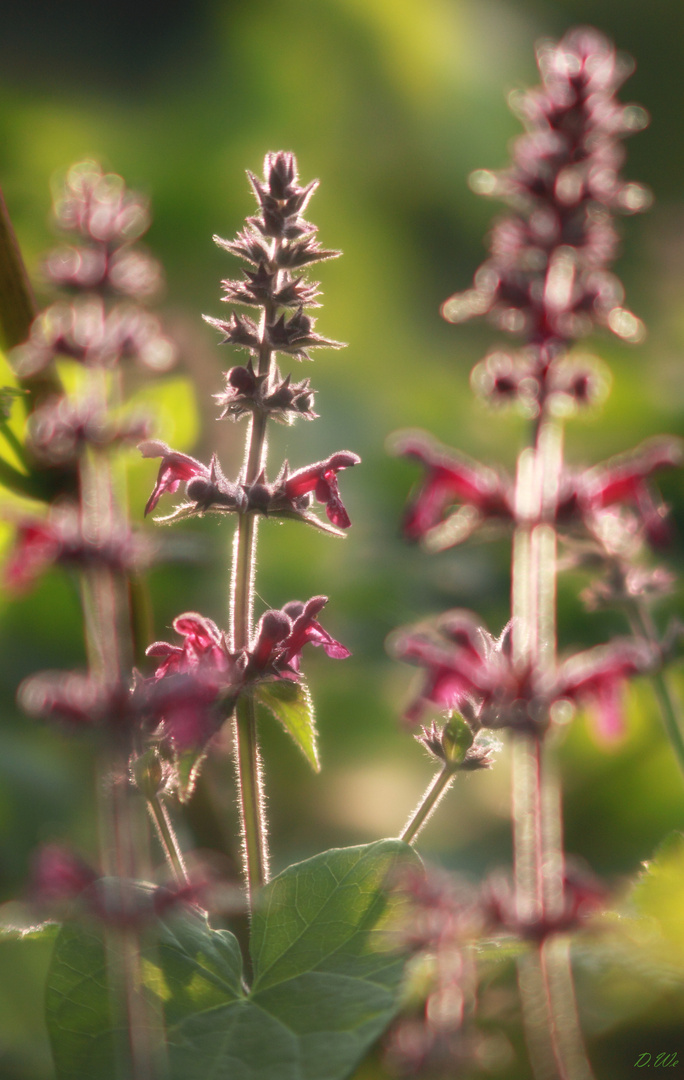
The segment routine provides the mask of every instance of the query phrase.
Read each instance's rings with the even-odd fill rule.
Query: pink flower
[[[426,669],[426,677],[419,694],[404,715],[411,722],[419,721],[428,703],[447,710],[466,711],[478,716],[478,723],[484,726],[502,726],[506,721],[502,706],[524,693],[513,672],[509,658],[503,651],[504,639],[495,640],[470,612],[456,610],[448,613],[440,621],[435,631],[399,633],[392,644],[392,652],[400,659]]]
[[[60,541],[55,530],[48,521],[37,520],[25,521],[18,526],[16,541],[4,568],[4,585],[10,590],[18,592],[27,588],[51,565],[57,560],[61,549]]]
[[[395,453],[415,460],[425,467],[426,475],[406,512],[404,520],[404,532],[409,539],[416,540],[421,538],[442,522],[448,508],[456,504],[472,507],[477,513],[469,532],[484,518],[512,518],[511,501],[512,497],[510,481],[497,471],[447,449],[422,432],[408,432],[395,437],[394,446]]]
[[[231,713],[241,693],[252,684],[271,678],[298,680],[300,652],[307,643],[322,647],[330,657],[341,659],[351,654],[319,624],[316,617],[328,600],[320,596],[303,603],[297,601],[286,604],[282,610],[269,610],[261,617],[251,649],[231,653],[224,634],[212,620],[195,613],[185,613],[174,620],[173,627],[184,640],[180,645],[159,641],[148,647],[147,655],[159,661],[154,678],[142,681],[134,690],[135,707],[141,715],[146,729],[161,723],[163,732],[177,751],[202,747]]]
[[[60,916],[67,914],[70,903],[78,899],[83,912],[110,925],[122,927],[143,926],[164,915],[172,908],[181,904],[197,905],[207,892],[210,883],[206,876],[182,884],[141,889],[137,883],[120,879],[115,880],[106,878],[69,849],[59,844],[50,844],[40,848],[33,859],[33,869],[30,889],[32,902],[49,914]]]
[[[282,677],[296,676],[302,650],[307,643],[322,647],[330,658],[345,659],[351,655],[348,649],[338,642],[321,626],[316,617],[328,601],[327,597],[317,596],[304,603],[297,601],[288,602],[282,610],[267,611],[260,620],[254,645],[251,650],[248,671],[264,671],[269,668]]]
[[[418,721],[429,704],[444,710],[458,710],[478,728],[525,727],[535,730],[548,724],[550,705],[563,699],[596,707],[600,732],[607,738],[614,737],[622,731],[621,694],[625,679],[653,667],[656,660],[653,649],[644,642],[622,639],[572,656],[561,664],[555,676],[536,674],[525,668],[516,669],[505,649],[506,632],[496,641],[469,612],[456,610],[447,614],[436,626],[425,631],[400,633],[393,642],[393,652],[400,659],[423,668],[426,676],[418,695],[405,714],[409,721]]]
[[[54,509],[47,519],[28,519],[18,524],[16,541],[4,567],[4,583],[8,589],[20,591],[31,586],[42,573],[55,563],[82,567],[95,564],[104,565],[117,570],[124,570],[140,564],[145,557],[145,545],[143,540],[123,528],[114,529],[108,537],[95,540],[84,534],[78,511],[68,506],[61,506]]]
[[[656,547],[663,546],[669,541],[669,531],[666,519],[666,509],[649,482],[651,475],[658,470],[682,465],[682,445],[680,440],[668,436],[651,439],[630,452],[598,465],[582,474],[575,481],[577,499],[582,513],[589,521],[606,508],[619,504],[633,505],[641,519],[647,539]]]
[[[211,477],[210,468],[188,455],[170,449],[168,445],[158,440],[150,440],[140,444],[139,449],[144,457],[161,457],[162,460],[154,489],[145,507],[145,516],[155,508],[161,496],[166,492],[175,493],[182,482],[186,483],[195,477],[200,477],[209,481]]]
[[[213,454],[209,467],[187,455],[170,449],[167,444],[157,440],[149,440],[138,445],[143,457],[161,457],[162,461],[155,486],[145,508],[145,516],[154,509],[164,492],[176,493],[181,483],[186,483],[186,493],[190,502],[186,507],[181,507],[176,511],[188,509],[197,513],[210,509],[233,511],[246,508],[246,498],[242,490],[227,480],[222,471],[217,456]]]
[[[287,499],[293,503],[312,492],[317,501],[325,505],[328,518],[337,527],[345,529],[349,527],[351,522],[340,496],[337,480],[337,472],[360,463],[360,456],[348,451],[341,451],[331,455],[328,459],[305,467],[286,477],[284,484],[284,491]]]
[[[31,893],[35,901],[43,905],[53,907],[74,899],[97,880],[98,875],[91,867],[67,848],[57,843],[46,845],[40,848],[33,858],[31,885]]]
[[[159,660],[154,679],[144,681],[144,705],[150,714],[163,722],[163,730],[177,751],[201,747],[215,734],[222,723],[231,713],[244,682],[245,659],[229,652],[225,636],[213,621],[196,613],[185,613],[174,619],[173,628],[184,639],[180,646],[158,640],[147,648],[146,655]]]
[[[623,687],[628,678],[652,669],[656,660],[653,649],[645,642],[633,639],[616,639],[609,644],[597,647],[571,656],[560,665],[556,678],[553,695],[556,700],[564,698],[579,704],[591,706],[595,712],[597,733],[605,740],[613,741],[621,736],[624,730],[623,699]]]
[[[137,709],[129,688],[121,682],[109,687],[90,675],[80,672],[43,671],[33,675],[23,681],[19,689],[18,702],[27,714],[60,722],[81,729],[98,728],[118,737],[127,738],[138,722]]]
[[[153,729],[161,725],[161,732],[170,742],[177,753],[193,750],[199,752],[218,731],[223,723],[232,713],[241,683],[233,684],[229,673],[220,673],[210,666],[201,666],[190,671],[169,673],[164,676],[144,681],[138,689],[137,705],[144,722],[143,727]]]
[[[160,641],[151,644],[146,651],[146,655],[162,659],[155,673],[155,678],[159,679],[172,674],[212,669],[223,672],[229,668],[232,658],[227,647],[225,636],[213,621],[196,613],[186,613],[177,617],[173,623],[174,630],[184,638],[182,645],[175,645]]]

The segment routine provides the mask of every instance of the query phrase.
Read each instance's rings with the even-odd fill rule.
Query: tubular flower
[[[138,445],[143,457],[161,457],[162,461],[155,486],[145,508],[145,515],[149,514],[156,506],[161,496],[166,492],[176,493],[181,483],[186,483],[188,496],[197,504],[197,511],[213,506],[220,506],[232,510],[237,509],[240,497],[237,487],[225,479],[215,454],[209,467],[186,454],[171,450],[166,443],[156,440],[151,440]]]
[[[349,528],[351,522],[340,496],[337,480],[337,472],[360,463],[360,456],[348,451],[339,451],[325,460],[305,467],[284,477],[282,484],[285,498],[295,505],[304,497],[312,493],[317,501],[325,505],[327,515],[332,524],[343,529]]]
[[[670,534],[666,517],[666,508],[650,482],[651,475],[660,469],[678,466],[682,463],[682,442],[672,437],[661,437],[650,440],[628,453],[612,459],[581,474],[576,480],[575,492],[578,506],[590,529],[598,516],[608,508],[621,504],[633,507],[641,521],[645,537],[655,547],[661,547],[667,544]]]
[[[422,432],[406,432],[397,436],[393,443],[393,452],[417,461],[426,469],[426,474],[406,512],[404,520],[404,534],[411,540],[421,539],[442,523],[447,509],[456,504],[469,512],[455,542],[460,542],[473,532],[477,525],[487,518],[512,519],[512,485],[505,475],[446,448]]]
[[[400,632],[391,643],[392,652],[399,659],[426,669],[426,678],[418,696],[404,714],[411,723],[420,720],[427,705],[431,704],[446,710],[459,710],[477,726],[503,726],[499,719],[504,702],[517,698],[518,683],[509,659],[504,650],[504,637],[495,640],[470,612],[455,609],[442,617],[435,628],[420,632]]]
[[[345,659],[351,655],[348,649],[332,637],[317,621],[317,616],[329,600],[325,596],[316,596],[307,602],[291,601],[281,610],[274,610],[264,613],[257,628],[256,639],[250,653],[248,670],[264,671],[269,668],[283,677],[297,677],[302,649],[307,643],[322,647],[330,658]]]
[[[555,699],[566,699],[582,705],[590,705],[595,715],[597,732],[604,740],[613,741],[624,732],[623,703],[623,688],[627,679],[638,674],[652,671],[659,661],[654,649],[645,642],[637,639],[616,639],[609,644],[579,653],[565,660],[559,667],[555,682],[553,694]]]
[[[228,649],[225,636],[213,621],[196,613],[186,613],[174,619],[173,629],[184,638],[183,645],[175,645],[160,641],[152,644],[146,649],[146,655],[161,659],[155,674],[155,679],[160,679],[172,674],[214,670],[218,672],[226,671],[230,666],[233,659]]]
[[[28,440],[34,454],[50,464],[56,465],[77,461],[85,446],[90,445],[101,448],[124,442],[137,442],[149,435],[152,424],[149,419],[140,415],[132,414],[114,422],[94,403],[89,401],[73,402],[65,397],[51,399],[32,413],[29,419]]]
[[[627,678],[653,668],[657,661],[653,648],[640,641],[620,640],[571,656],[560,665],[555,675],[526,669],[516,670],[505,648],[507,631],[495,640],[470,612],[455,610],[442,617],[435,627],[422,632],[402,632],[392,642],[392,651],[400,659],[425,669],[425,679],[418,695],[404,715],[411,722],[419,721],[428,705],[461,712],[473,728],[527,727],[533,730],[548,724],[550,707],[555,701],[566,700],[596,707],[600,732],[610,738],[621,731],[620,706],[621,689]]]
[[[114,367],[123,359],[135,359],[154,371],[165,371],[174,363],[175,353],[170,341],[162,335],[159,320],[153,315],[131,303],[116,305],[108,310],[100,297],[88,295],[71,303],[57,302],[47,309],[34,320],[28,341],[13,351],[13,361],[18,374],[23,377],[32,377],[43,371],[58,357],[69,357],[89,367]]]
[[[185,678],[191,696],[193,683],[203,688],[198,703],[202,710],[208,701],[220,699],[232,709],[240,693],[259,681],[272,678],[298,681],[301,653],[306,643],[322,647],[330,658],[343,659],[352,654],[317,622],[318,615],[328,601],[327,597],[317,596],[306,602],[291,601],[280,610],[269,610],[262,615],[250,648],[231,652],[225,635],[212,620],[196,613],[186,613],[174,619],[173,628],[184,639],[180,645],[159,641],[147,647],[147,655],[159,662],[153,679],[144,682],[157,685],[147,691],[153,710],[163,711],[165,723],[168,727],[167,709],[174,707],[174,690],[166,692],[163,688],[176,680],[183,696]],[[179,729],[184,722],[181,717],[176,725]],[[192,728],[191,716],[187,728]]]
[[[196,904],[205,897],[209,881],[200,879],[173,886],[143,886],[139,883],[120,879],[115,882],[103,876],[71,850],[59,844],[49,844],[40,848],[33,857],[30,887],[30,899],[35,906],[52,917],[73,917],[73,905],[76,900],[84,913],[109,925],[121,927],[141,927],[167,913],[169,909],[184,904]]]
[[[114,529],[105,540],[97,541],[84,534],[78,512],[74,508],[60,507],[45,519],[30,519],[19,523],[15,544],[5,564],[3,577],[7,589],[19,591],[29,588],[43,572],[55,563],[70,566],[104,565],[119,571],[139,566],[146,560],[146,546],[143,539],[124,528]]]

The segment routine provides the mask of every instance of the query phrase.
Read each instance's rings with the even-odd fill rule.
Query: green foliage
[[[684,835],[675,832],[665,839],[659,847],[652,860],[647,863],[645,871],[633,889],[632,900],[641,918],[652,923],[654,944],[671,963],[678,963],[684,973],[684,923],[682,919],[682,898],[684,894]]]
[[[385,840],[367,846],[329,851],[287,869],[265,888],[253,924],[250,947],[254,976],[251,991],[245,990],[238,942],[229,931],[211,929],[200,912],[187,908],[157,923],[156,941],[148,940],[142,951],[143,979],[165,1015],[172,1080],[204,1080],[208,1076],[233,1080],[341,1080],[349,1074],[396,1014],[404,959],[396,950],[396,925],[404,900],[400,892],[387,893],[399,865],[418,865],[417,856],[399,840]],[[80,923],[65,926],[58,937],[48,982],[47,1018],[59,1080],[116,1080],[116,1036],[106,985],[103,934],[99,926]]]
[[[317,746],[317,736],[312,699],[307,685],[303,680],[297,683],[287,680],[272,681],[259,684],[255,692],[256,699],[270,710],[301,750],[315,771],[320,771]]]

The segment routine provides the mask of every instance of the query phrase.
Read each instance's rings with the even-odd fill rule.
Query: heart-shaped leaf
[[[145,983],[163,1010],[166,1023],[171,1080],[305,1080],[344,1080],[395,1016],[404,958],[397,952],[394,929],[406,896],[390,887],[399,865],[418,865],[417,856],[401,841],[387,840],[366,846],[329,851],[287,869],[263,890],[262,902],[254,917],[251,944],[254,979],[250,993],[243,988],[241,961],[236,939],[226,931],[213,931],[199,913],[187,909],[159,922],[156,942],[145,947],[142,962]],[[63,928],[58,939],[48,984],[47,1015],[59,1080],[116,1080],[115,1040],[105,976],[105,956],[101,930],[72,925]]]
[[[307,684],[301,680],[297,682],[286,679],[280,679],[275,681],[260,683],[255,690],[255,698],[268,708],[279,721],[303,753],[315,771],[320,771],[317,749],[317,735],[312,700]]]

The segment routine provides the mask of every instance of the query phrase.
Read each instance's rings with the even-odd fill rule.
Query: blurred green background
[[[671,0],[528,0],[176,0],[108,3],[0,2],[0,181],[30,270],[37,282],[41,255],[52,242],[48,219],[51,178],[75,159],[94,156],[152,198],[154,222],[146,241],[167,268],[163,320],[180,345],[181,360],[175,376],[144,387],[133,375],[130,389],[158,410],[160,438],[205,460],[217,448],[227,472],[238,470],[245,428],[217,421],[212,397],[234,359],[200,314],[223,315],[218,281],[236,273],[236,263],[211,243],[212,234],[231,237],[253,205],[243,169],[259,172],[265,151],[290,148],[298,154],[302,179],[322,179],[309,211],[324,245],[344,250],[344,257],[319,269],[324,293],[317,329],[350,345],[344,352],[317,352],[315,365],[297,365],[296,376],[312,375],[320,421],[276,431],[270,444],[274,472],[284,456],[296,467],[345,447],[361,454],[364,465],[342,476],[341,488],[355,525],[344,542],[290,524],[262,526],[258,593],[264,608],[322,593],[332,597],[323,622],[355,655],[343,664],[312,654],[307,666],[318,711],[323,771],[315,775],[268,717],[262,723],[275,870],[329,846],[358,843],[398,833],[433,769],[399,721],[413,675],[386,657],[384,641],[392,629],[454,605],[477,609],[497,634],[508,617],[509,543],[502,541],[429,558],[399,540],[398,523],[415,471],[386,454],[385,439],[399,427],[423,427],[478,458],[513,465],[524,427],[521,419],[487,413],[469,393],[469,372],[497,336],[486,326],[449,327],[439,319],[438,306],[452,292],[467,287],[483,256],[482,240],[495,207],[469,192],[466,176],[475,168],[505,165],[507,141],[520,129],[504,103],[510,89],[537,82],[533,42],[589,21],[638,60],[621,98],[642,103],[654,117],[650,128],[629,143],[626,175],[651,186],[657,200],[649,214],[624,221],[624,254],[618,267],[630,305],[650,328],[646,343],[630,348],[604,336],[588,346],[614,369],[614,390],[602,413],[569,425],[567,454],[576,462],[595,462],[662,431],[684,434],[684,192],[683,5]],[[21,893],[36,844],[65,838],[87,854],[96,850],[91,749],[17,715],[13,700],[19,680],[36,670],[83,664],[77,591],[68,576],[54,571],[27,597],[0,606],[0,901]],[[666,833],[684,826],[684,786],[664,740],[648,686],[637,686],[631,699],[627,737],[616,747],[599,746],[582,716],[573,721],[561,748],[568,848],[615,882],[636,871]],[[473,876],[510,861],[507,753],[492,772],[467,779],[449,797],[425,832],[421,851]],[[156,637],[166,637],[174,615],[192,609],[225,623],[230,523],[209,520],[163,533],[174,560],[151,573]],[[37,1080],[51,1075],[41,1016],[46,951],[37,945],[4,944],[0,958],[0,1079]],[[236,848],[231,764],[225,746],[212,762],[183,834],[187,845],[222,849],[229,865]],[[599,642],[624,629],[618,615],[586,615],[576,595],[585,582],[574,576],[561,582],[559,624],[563,649]],[[604,1019],[597,1052],[611,1078],[629,1069],[620,1010]],[[156,466],[131,456],[131,505],[139,520]],[[661,484],[684,537],[684,492],[680,476],[667,475]],[[674,596],[662,610],[663,620],[679,606]],[[674,568],[682,561],[681,546],[668,555]],[[652,1037],[654,1019],[639,1020]]]

